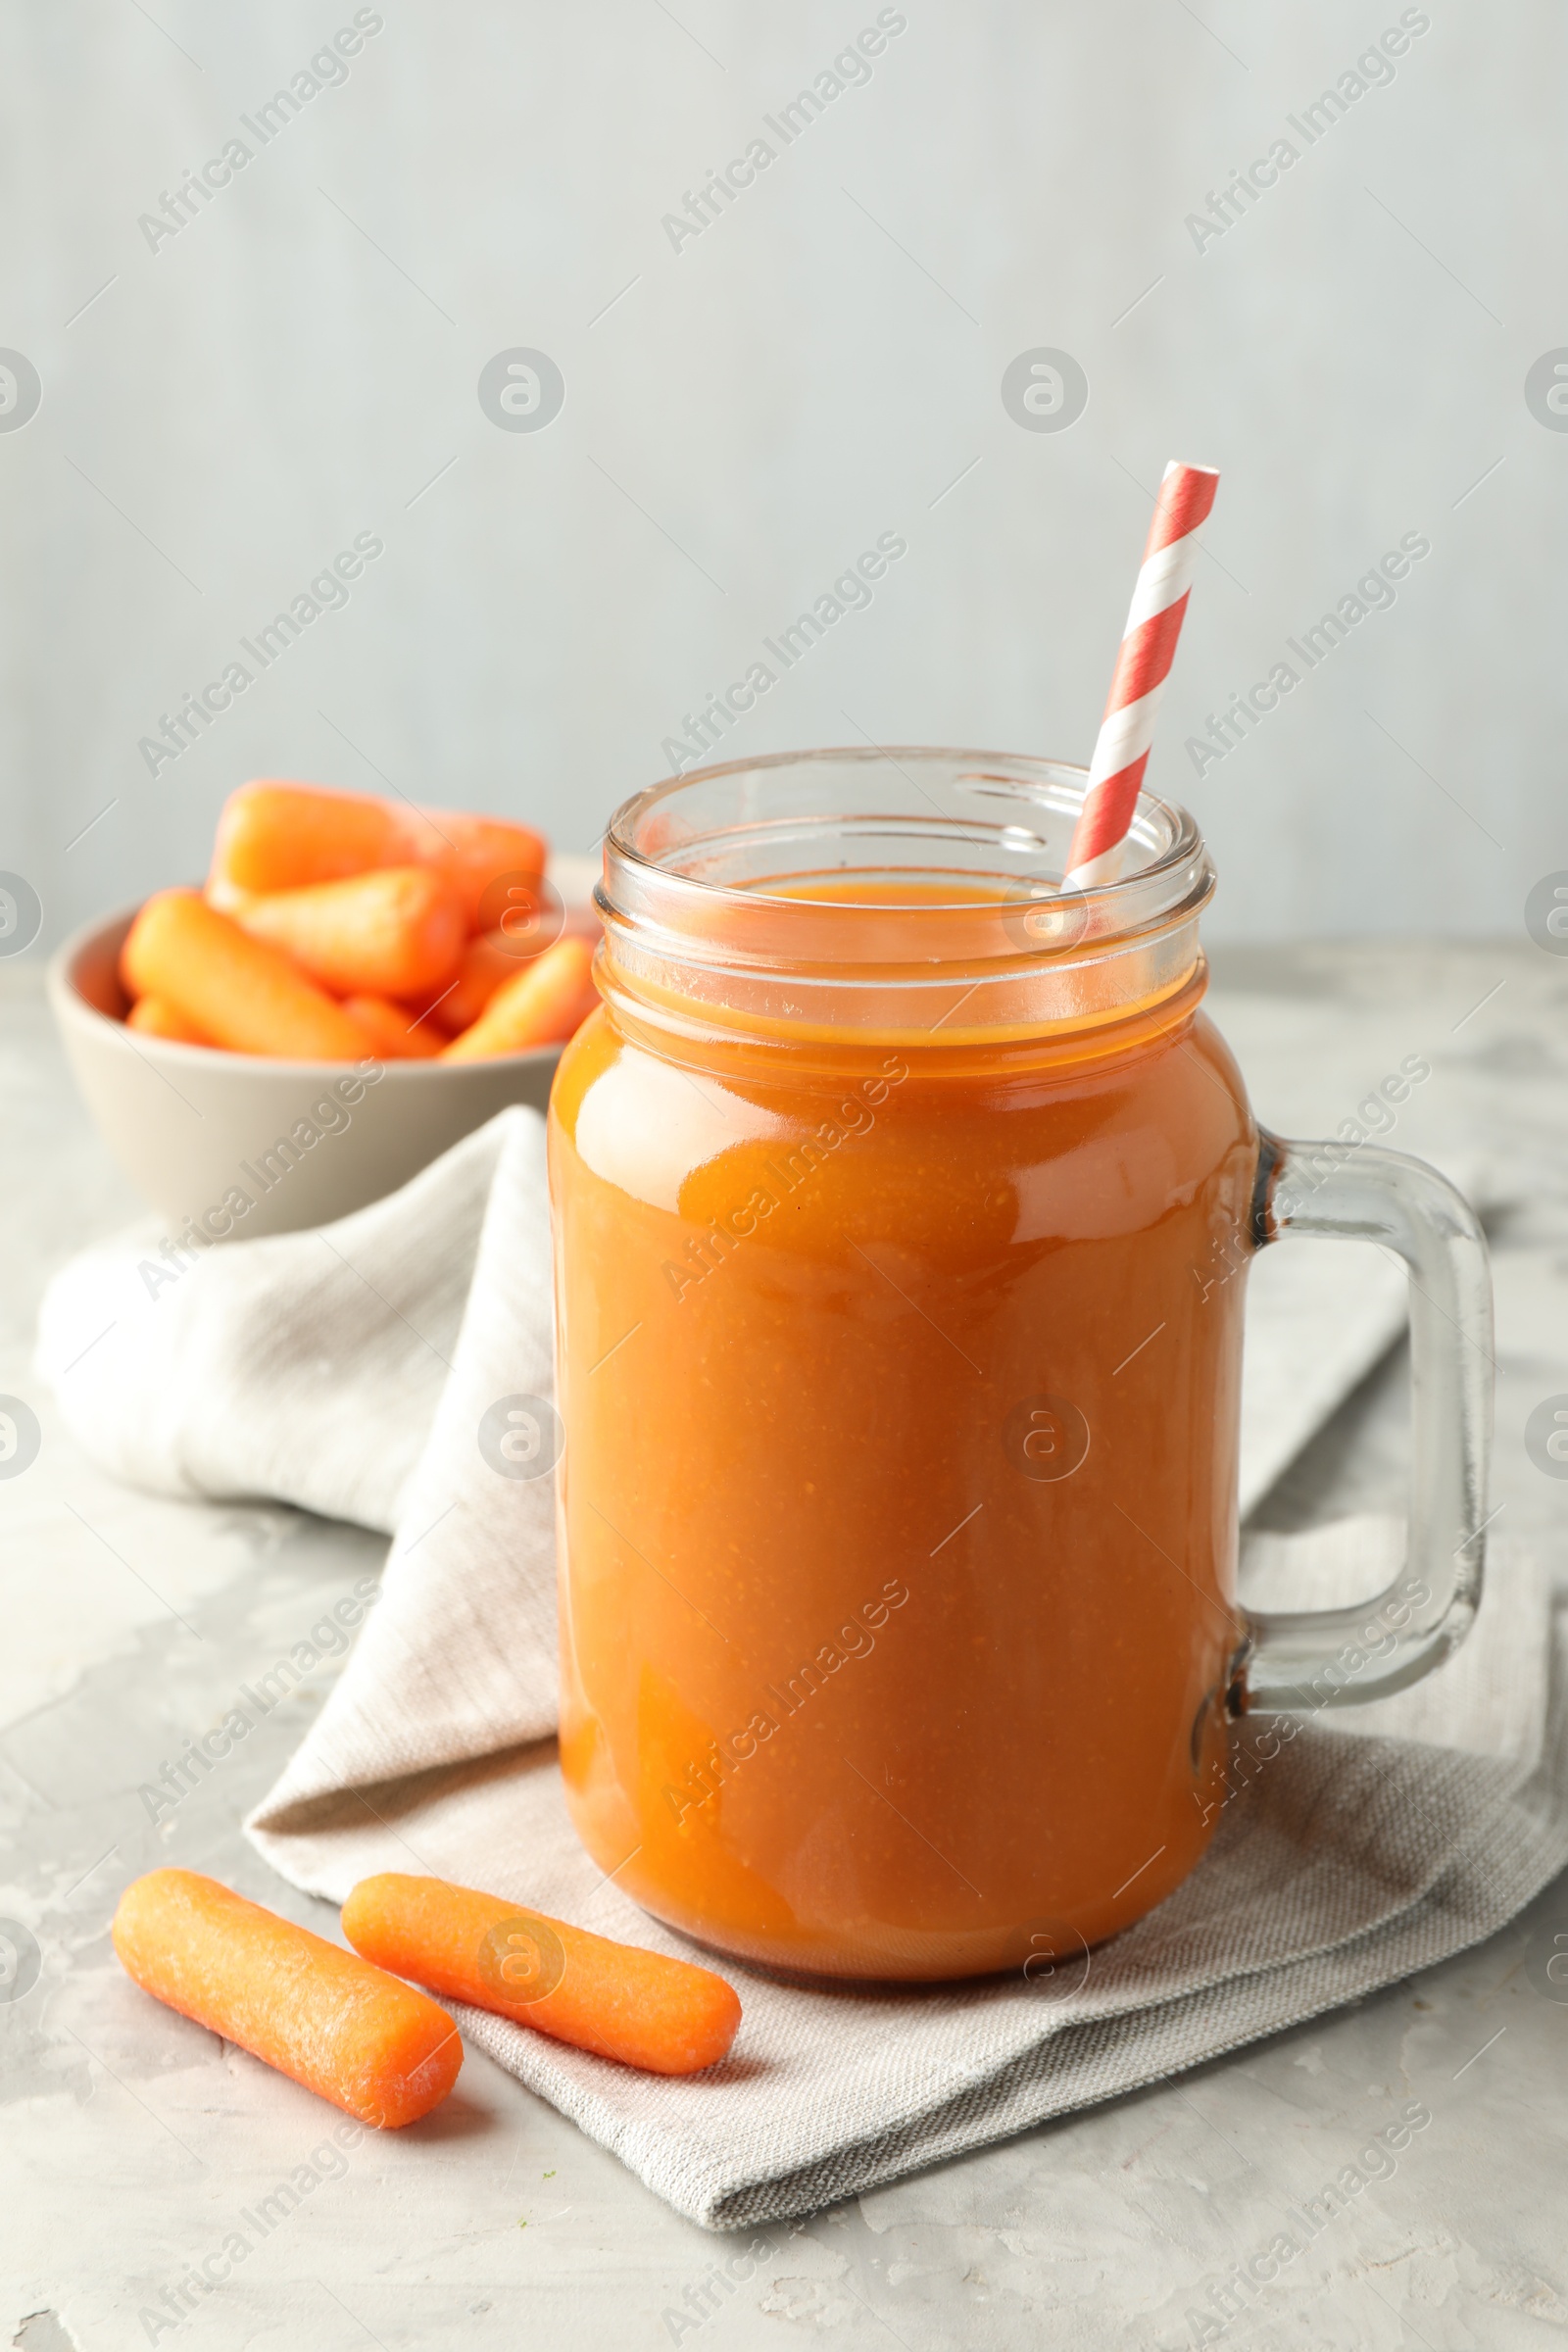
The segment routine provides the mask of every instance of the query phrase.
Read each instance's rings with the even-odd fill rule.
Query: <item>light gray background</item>
[[[1565,28],[1542,0],[1500,13],[1433,0],[1430,31],[1232,229],[1198,252],[1184,218],[1273,140],[1402,13],[1395,0],[1147,0],[1084,9],[1059,0],[905,0],[907,28],[714,225],[674,253],[660,221],[876,17],[875,0],[601,0],[571,8],[385,0],[383,31],[178,235],[150,252],[137,220],[354,16],[350,0],[238,9],[227,0],[8,0],[0,10],[6,195],[0,344],[25,352],[43,378],[39,414],[0,441],[0,864],[33,880],[51,938],[87,913],[201,868],[220,802],[247,774],[282,773],[526,814],[567,849],[588,849],[616,801],[665,771],[661,742],[883,531],[904,533],[909,555],[733,732],[732,753],[870,737],[1089,755],[1160,465],[1177,453],[1224,474],[1150,781],[1196,808],[1221,862],[1214,937],[1519,931],[1526,891],[1568,859],[1561,649],[1568,441],[1526,409],[1526,369],[1568,338],[1568,220],[1558,199]],[[179,761],[149,777],[136,742],[362,530],[380,533],[387,553]],[[1242,747],[1196,778],[1183,741],[1411,530],[1433,554]],[[1089,408],[1066,432],[1024,432],[1002,407],[1003,368],[1035,345],[1066,348],[1088,372]],[[565,408],[543,432],[499,431],[475,396],[485,361],[514,345],[543,348],[564,372]]]

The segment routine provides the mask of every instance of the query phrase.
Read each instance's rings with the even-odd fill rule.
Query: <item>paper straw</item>
[[[1211,509],[1218,481],[1217,470],[1170,462],[1165,468],[1091,766],[1090,777],[1070,848],[1066,884],[1083,887],[1115,880],[1149,758],[1155,715],[1180,634],[1203,523]]]

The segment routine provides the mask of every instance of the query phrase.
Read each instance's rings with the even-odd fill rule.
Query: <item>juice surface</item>
[[[1014,1968],[1045,1978],[1163,1898],[1201,1854],[1239,1625],[1233,1601],[1242,1285],[1238,1278],[1258,1147],[1235,1064],[1199,1005],[1202,967],[1173,1001],[1075,1040],[937,1043],[673,1035],[630,1005],[594,1014],[563,1057],[551,1108],[561,1407],[567,1435],[561,1481],[562,1762],[572,1818],[589,1852],[644,1907],[699,1939],[773,1967],[864,1979],[938,1979]]]

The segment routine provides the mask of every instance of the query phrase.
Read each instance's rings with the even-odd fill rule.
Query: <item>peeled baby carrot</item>
[[[242,894],[292,890],[388,866],[418,864],[441,872],[458,892],[467,928],[478,928],[483,892],[503,874],[540,875],[546,861],[546,844],[534,830],[507,820],[439,809],[424,810],[378,797],[270,780],[257,780],[240,787],[228,800],[220,818],[208,887],[209,899],[227,912],[235,907]]]
[[[143,996],[131,1008],[126,1017],[126,1026],[140,1033],[175,1042],[210,1044],[208,1036],[168,1001],[154,996]]]
[[[497,988],[478,1019],[444,1049],[443,1058],[462,1061],[525,1051],[569,1038],[599,1001],[591,976],[594,945],[581,937],[564,936]]]
[[[137,913],[121,953],[121,976],[129,995],[161,998],[198,1027],[213,1045],[233,1051],[306,1060],[360,1061],[367,1055],[366,1037],[346,1012],[274,947],[249,935],[191,889],[172,889],[151,897]]]
[[[519,971],[525,958],[509,947],[503,932],[492,930],[469,938],[459,964],[456,984],[434,994],[411,1000],[416,1010],[428,1010],[429,1018],[447,1038],[459,1034],[474,1022],[501,985]]]
[[[442,1050],[443,1036],[428,1020],[418,1022],[407,1006],[376,996],[359,995],[344,999],[343,1008],[365,1032],[374,1052],[388,1059],[426,1059],[436,1057]]]
[[[445,1995],[500,2014],[581,2048],[656,2074],[685,2076],[712,2065],[728,2052],[741,2021],[741,2004],[729,1983],[704,1968],[593,1935],[572,1925],[522,1910],[501,1898],[431,1878],[385,1874],[359,1882],[342,1908],[342,1927],[351,1944],[368,1959]]]
[[[548,850],[542,837],[531,829],[509,820],[438,808],[404,811],[409,855],[442,873],[460,894],[468,927],[477,930],[483,922],[498,920],[500,910],[482,907],[486,891],[504,876],[537,877],[543,874]]]
[[[541,906],[541,929],[548,922],[551,930],[537,943],[503,924],[469,938],[459,966],[457,984],[410,1002],[412,1011],[427,1014],[448,1036],[456,1036],[473,1023],[502,984],[514,976],[550,943],[554,926],[547,908]],[[597,943],[600,933],[598,918],[592,910],[561,908],[555,918],[573,935],[586,937]]]
[[[418,865],[398,865],[297,889],[247,897],[230,910],[244,930],[284,950],[311,976],[335,993],[389,997],[412,996],[446,986],[455,975],[465,945],[466,923],[458,894],[442,874]]]
[[[122,1896],[112,1927],[116,1950],[126,1971],[144,1990],[288,2076],[368,2125],[393,2129],[421,2118],[451,2090],[464,2057],[456,2023],[437,2003],[378,1968],[197,1873],[164,1867],[134,1882]]]
[[[245,784],[231,794],[219,818],[208,894],[220,906],[232,904],[233,894],[288,890],[346,877],[381,866],[418,860],[405,844],[403,814],[381,797],[323,790],[308,785],[262,779]]]

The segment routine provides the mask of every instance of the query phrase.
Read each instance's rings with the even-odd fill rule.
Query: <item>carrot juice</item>
[[[704,1942],[767,1965],[834,1977],[923,1980],[1057,1964],[1152,1908],[1202,1853],[1241,1625],[1234,1599],[1242,1282],[1214,1278],[1248,1238],[1259,1142],[1233,1060],[1204,1014],[1195,913],[1210,886],[1191,859],[1158,903],[1092,892],[1082,934],[1034,944],[985,861],[1006,861],[979,823],[959,870],[922,877],[908,853],[806,872],[756,836],[757,785],[747,785],[746,853],[714,851],[711,784],[701,852],[671,845],[668,805],[612,838],[602,1006],[564,1054],[550,1110],[561,1414],[562,1763],[571,1815],[589,1853],[648,1910]],[[868,780],[854,767],[827,780],[858,820]],[[856,828],[831,807],[809,820],[853,842]],[[958,800],[965,778],[946,768],[932,787]]]

